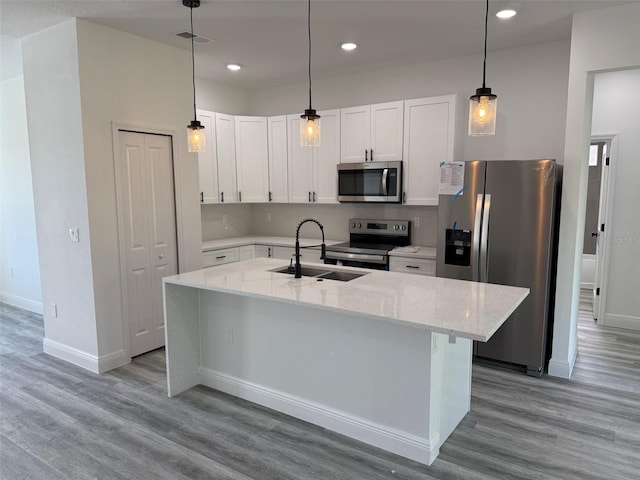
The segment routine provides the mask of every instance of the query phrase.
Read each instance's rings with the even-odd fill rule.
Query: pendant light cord
[[[310,19],[311,7],[311,0],[308,0],[308,61],[308,71],[309,93],[309,109],[312,109],[311,92],[311,23]]]
[[[191,37],[191,42],[192,64],[192,75],[193,97],[194,121],[197,117],[196,112],[196,97],[195,74],[195,66],[194,47],[194,43],[193,12],[193,5],[190,8],[190,15]]]
[[[484,47],[483,70],[483,80],[482,89],[486,88],[485,82],[486,72],[486,67],[487,45],[487,32],[488,18],[489,4],[489,0],[486,0],[485,26],[484,39]]]

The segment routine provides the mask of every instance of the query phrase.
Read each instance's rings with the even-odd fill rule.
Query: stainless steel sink
[[[359,273],[340,271],[323,268],[319,268],[304,266],[301,269],[302,276],[316,278],[319,280],[334,280],[346,282],[360,277],[368,273]],[[294,274],[294,268],[289,266],[281,267],[271,270],[272,272],[279,273]]]

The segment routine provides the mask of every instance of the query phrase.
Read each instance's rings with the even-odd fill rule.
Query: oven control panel
[[[349,219],[349,233],[364,234],[386,235],[395,236],[409,236],[410,228],[410,220],[387,220],[365,219]]]

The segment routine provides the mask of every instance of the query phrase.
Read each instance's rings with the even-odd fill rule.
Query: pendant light
[[[308,71],[309,93],[309,108],[305,110],[303,115],[301,115],[300,130],[300,142],[303,147],[316,147],[320,146],[321,130],[320,117],[312,107],[311,98],[311,22],[310,18],[311,10],[311,0],[308,0]]]
[[[489,0],[486,0],[485,26],[484,45],[483,72],[483,80],[482,87],[477,89],[475,95],[470,96],[468,134],[471,136],[483,136],[494,135],[495,131],[497,111],[497,95],[491,93],[491,88],[486,87],[485,81],[486,73],[487,32],[489,4]]]
[[[183,0],[183,5],[190,8],[191,42],[192,66],[193,101],[194,118],[187,127],[187,135],[188,151],[198,153],[205,152],[206,144],[206,138],[204,132],[204,126],[197,120],[196,111],[195,71],[194,46],[193,10],[193,8],[196,8],[200,6],[200,0]]]

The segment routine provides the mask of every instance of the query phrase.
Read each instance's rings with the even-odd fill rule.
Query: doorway
[[[125,130],[117,130],[116,175],[121,274],[124,324],[128,326],[128,337],[129,353],[131,357],[162,347],[165,339],[162,285],[162,277],[177,274],[177,243],[175,190],[172,136]]]

